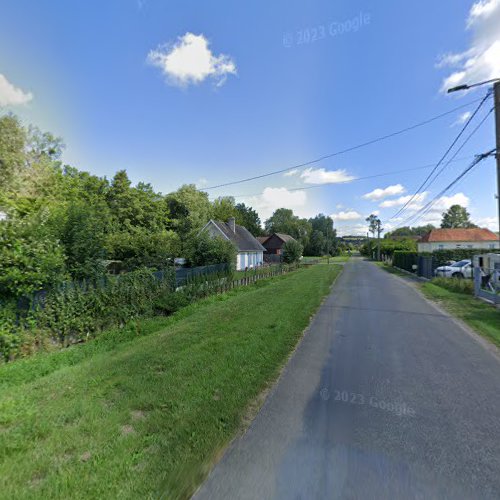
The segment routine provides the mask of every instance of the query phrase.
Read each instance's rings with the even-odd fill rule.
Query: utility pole
[[[382,221],[378,220],[377,225],[377,261],[380,261],[380,240],[381,226],[381,222]]]
[[[496,148],[497,178],[497,191],[496,195],[498,207],[498,217],[499,239],[499,246],[500,244],[500,78],[495,78],[486,81],[472,84],[467,84],[461,85],[448,89],[448,93],[465,90],[487,84],[493,83],[493,93],[495,112],[496,142]]]
[[[498,213],[499,235],[499,249],[500,247],[500,81],[496,81],[494,85],[494,99],[495,111],[496,133],[496,150],[497,178],[497,193]]]

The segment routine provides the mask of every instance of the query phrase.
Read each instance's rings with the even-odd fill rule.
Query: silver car
[[[446,266],[441,266],[435,269],[434,274],[436,277],[457,278],[472,278],[473,274],[473,268],[471,260],[465,259],[454,263],[450,265]]]

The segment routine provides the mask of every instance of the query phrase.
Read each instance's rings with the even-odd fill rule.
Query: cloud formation
[[[337,221],[341,221],[356,220],[360,219],[364,216],[358,212],[354,210],[349,210],[345,211],[339,211],[341,212],[331,214],[332,219]]]
[[[377,188],[370,192],[363,195],[362,198],[370,200],[377,201],[390,196],[394,196],[405,192],[405,188],[400,183],[395,185],[391,185],[384,188]]]
[[[383,201],[379,206],[382,208],[388,208],[402,206],[409,202],[412,198],[412,195],[407,195],[397,198]],[[422,207],[422,203],[426,198],[429,192],[423,192],[414,196],[412,201],[408,204],[407,209],[410,210],[418,210]]]
[[[276,188],[266,187],[261,195],[248,198],[248,202],[259,214],[262,221],[270,217],[275,210],[279,208],[285,208],[292,209],[298,215],[305,217],[311,216],[307,206],[307,194],[303,191],[290,191],[284,187]]]
[[[23,91],[23,90],[15,86],[10,82],[7,79],[3,74],[0,74],[0,106],[11,106],[22,105],[27,103],[33,99],[32,93]]]
[[[209,47],[209,42],[203,34],[196,35],[188,32],[182,36],[178,38],[176,43],[163,45],[154,50],[150,51],[147,57],[147,61],[161,70],[170,85],[182,87],[199,84],[211,77],[218,87],[224,84],[228,76],[237,72],[236,64],[230,56],[224,54],[214,55]]]
[[[437,67],[450,67],[455,70],[443,80],[441,90],[445,92],[448,88],[467,83],[474,83],[498,77],[500,73],[500,0],[478,0],[472,5],[466,25],[466,29],[472,31],[472,38],[470,46],[466,51],[458,53],[449,53],[442,56],[438,62]]]
[[[355,177],[347,173],[346,170],[341,169],[332,171],[328,171],[323,168],[318,169],[308,168],[299,175],[303,181],[308,184],[327,184],[342,183],[349,182],[355,179]]]
[[[467,111],[463,113],[459,115],[459,116],[456,120],[452,125],[452,127],[455,126],[464,124],[471,116],[473,114],[469,111]]]

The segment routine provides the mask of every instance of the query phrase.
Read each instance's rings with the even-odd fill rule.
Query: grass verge
[[[473,297],[468,291],[469,283],[457,283],[458,280],[448,280],[443,283],[443,279],[436,279],[426,282],[422,282],[411,276],[391,266],[388,266],[382,263],[376,263],[378,266],[387,271],[407,279],[412,279],[416,285],[428,299],[435,301],[452,315],[463,321],[476,332],[489,340],[500,348],[500,310]]]
[[[142,498],[146,497],[187,498],[203,479],[218,454],[240,429],[247,410],[254,400],[275,378],[340,270],[340,266],[314,266],[198,302],[178,312],[171,318],[157,318],[137,323],[125,332],[114,331],[86,344],[63,351],[38,356],[0,368],[1,393],[0,399],[0,498]]]

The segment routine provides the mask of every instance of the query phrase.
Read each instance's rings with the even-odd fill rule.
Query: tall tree
[[[283,233],[288,234],[300,242],[304,248],[307,246],[312,230],[312,224],[306,219],[302,219],[295,215],[291,209],[279,208],[274,212],[270,218],[265,221],[265,228],[268,233]]]
[[[216,220],[225,222],[232,217],[237,218],[238,213],[236,209],[235,202],[235,198],[228,196],[223,197],[219,197],[213,201],[212,206],[212,217]]]
[[[247,228],[253,236],[259,236],[263,234],[263,231],[261,225],[261,221],[257,212],[251,207],[247,206],[243,203],[238,203],[235,207],[237,212],[236,219],[237,223]]]
[[[443,212],[442,217],[441,228],[473,228],[477,226],[470,221],[470,215],[465,207],[455,204],[450,207],[446,212]]]

